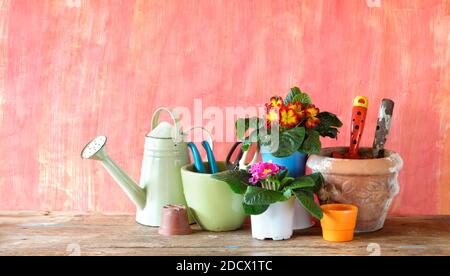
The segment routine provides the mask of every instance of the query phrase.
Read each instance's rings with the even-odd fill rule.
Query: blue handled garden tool
[[[193,158],[194,164],[195,169],[200,173],[207,173],[198,149],[194,143],[190,142],[187,147],[191,150]],[[216,160],[215,159],[214,154],[210,145],[207,141],[203,141],[202,146],[204,147],[207,154],[207,157],[210,168],[212,174],[218,173],[219,171]]]

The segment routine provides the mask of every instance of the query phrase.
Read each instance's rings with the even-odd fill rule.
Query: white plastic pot
[[[312,216],[311,215],[300,203],[298,200],[295,200],[294,209],[294,218],[293,229],[296,230],[301,230],[310,228],[314,225]]]
[[[251,215],[252,230],[252,234],[253,238],[260,240],[268,239],[279,240],[286,240],[291,238],[293,234],[294,212],[295,203],[295,199],[293,196],[290,200],[273,204],[264,213],[260,215]]]

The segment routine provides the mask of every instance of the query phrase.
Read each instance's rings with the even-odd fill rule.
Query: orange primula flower
[[[308,106],[305,111],[306,111],[307,120],[305,124],[306,127],[309,128],[313,128],[317,126],[320,122],[320,119],[316,117],[319,113],[319,109],[317,108],[313,105],[308,105]]]
[[[316,117],[318,115],[319,111],[320,110],[313,105],[308,105],[306,109],[306,113],[308,117]]]
[[[312,118],[308,118],[305,124],[306,127],[309,128],[314,128],[320,123],[320,119],[316,117],[310,117]]]
[[[303,105],[301,103],[297,102],[293,103],[289,103],[288,105],[288,108],[294,110],[297,114],[300,121],[306,117],[306,112],[303,108]]]
[[[288,128],[292,128],[298,125],[300,121],[297,113],[293,109],[286,107],[282,107],[280,111],[280,123],[282,127]]]
[[[284,104],[282,97],[276,96],[275,96],[270,99],[270,103],[265,104],[267,113],[266,118],[266,120],[267,128],[271,129],[271,124],[274,123],[279,123],[280,117],[280,109]]]
[[[268,111],[272,108],[280,108],[284,105],[283,98],[278,96],[275,96],[270,99],[270,103],[266,104],[266,107]]]
[[[279,123],[280,117],[280,113],[278,108],[272,108],[267,111],[266,119],[267,126],[270,130],[272,123]]]

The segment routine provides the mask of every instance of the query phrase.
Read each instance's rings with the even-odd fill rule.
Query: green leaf
[[[298,95],[294,98],[294,102],[299,102],[306,106],[307,105],[308,105],[312,104],[312,100],[309,95],[305,93],[302,93]]]
[[[312,101],[308,94],[304,93],[297,87],[293,87],[290,92],[286,97],[284,101],[285,105],[286,105],[293,102],[299,102],[305,105],[308,105],[312,103]]]
[[[242,148],[241,146],[242,151],[244,151],[244,152],[249,150],[252,143],[250,140],[245,140],[242,144]]]
[[[327,112],[320,112],[317,117],[320,119],[320,124],[318,125],[316,129],[320,134],[322,137],[326,137],[337,138],[337,136],[339,132],[337,128],[338,128],[342,127],[342,123],[337,116],[331,113]]]
[[[221,173],[212,175],[212,178],[221,181],[226,182],[229,186],[232,191],[237,194],[243,194],[247,191],[249,176],[247,172],[242,170],[238,171],[228,171]]]
[[[285,189],[295,189],[309,187],[315,187],[315,183],[316,184],[313,178],[309,176],[303,176],[296,178],[291,184],[285,187]]]
[[[248,151],[253,143],[259,143],[260,145],[260,137],[258,137],[263,135],[263,133],[264,133],[262,128],[258,129],[256,129],[251,132],[249,136],[242,141],[242,145],[241,149],[244,151]]]
[[[283,190],[283,196],[288,199],[292,197],[292,190],[290,189],[285,189],[287,190]]]
[[[342,127],[343,124],[342,123],[338,117],[336,115],[329,112],[322,112],[317,115],[317,117],[320,119],[321,123],[319,124],[325,127],[338,127],[336,128]]]
[[[295,178],[287,176],[286,176],[281,180],[279,190],[283,191],[285,187],[291,184],[295,179]]]
[[[269,205],[278,202],[283,201],[287,200],[286,199],[281,192],[263,189],[259,187],[253,186],[248,186],[246,191],[244,195],[244,203],[248,205]]]
[[[293,154],[299,149],[303,142],[305,138],[305,128],[301,127],[297,127],[292,129],[287,130],[280,133],[279,145],[277,150],[272,154],[276,157],[287,157]]]
[[[307,136],[301,148],[301,151],[308,154],[315,154],[320,153],[322,145],[321,144],[320,139],[320,135],[318,131],[310,129],[308,129],[307,132]]]
[[[319,191],[323,186],[325,182],[323,176],[320,172],[315,173],[311,174],[307,177],[312,178],[315,184],[312,190],[313,190],[313,192],[317,194]]]
[[[314,179],[308,176],[302,176],[297,178],[292,182],[292,183],[284,187],[282,191],[285,196],[286,197],[287,197],[292,195],[292,191],[296,189],[310,188],[314,188],[315,187],[315,183]]]
[[[301,90],[297,87],[292,87],[290,93],[285,97],[284,102],[285,106],[286,105],[294,101],[294,99],[297,95],[301,94]]]
[[[280,187],[283,188],[288,185],[289,185],[289,183],[295,180],[294,178],[290,177],[286,177],[282,179],[280,183]]]
[[[288,173],[289,173],[287,169],[285,170],[284,170],[278,173],[278,180],[279,178],[282,182],[282,184],[284,180],[288,177]]]
[[[243,207],[246,214],[249,215],[259,215],[263,213],[268,209],[270,205],[248,205],[244,203],[243,202]]]
[[[250,118],[241,118],[237,120],[235,124],[236,130],[236,137],[241,140],[245,138],[247,131],[251,128],[255,129],[259,129],[264,126],[264,120],[261,119],[257,117],[254,117]]]
[[[302,205],[311,215],[320,220],[323,218],[323,212],[319,205],[315,202],[313,193],[309,191],[298,190],[294,190],[293,192],[296,197],[300,202]]]
[[[329,137],[335,139],[337,138],[339,131],[337,128],[331,127],[329,129],[323,130],[319,128],[315,129],[320,133],[320,136],[325,137]]]

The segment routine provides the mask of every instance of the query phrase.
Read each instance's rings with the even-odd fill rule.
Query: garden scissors
[[[242,146],[242,142],[236,142],[232,147],[229,152],[226,159],[226,163],[228,170],[238,170],[236,169],[244,170],[246,169],[257,162],[259,155],[259,145],[257,145],[253,158],[251,162],[247,164],[246,162],[249,152],[249,150],[245,151],[243,151]],[[239,146],[240,146],[239,150],[235,159],[232,163],[231,161],[232,157],[234,153],[235,153]]]
[[[194,143],[190,142],[187,146],[191,150],[194,161],[194,166],[199,173],[207,173],[206,169],[204,165],[198,149]],[[203,141],[202,144],[207,154],[207,157],[210,169],[211,170],[211,174],[214,174],[219,172],[216,160],[215,159],[213,151],[208,141]]]

